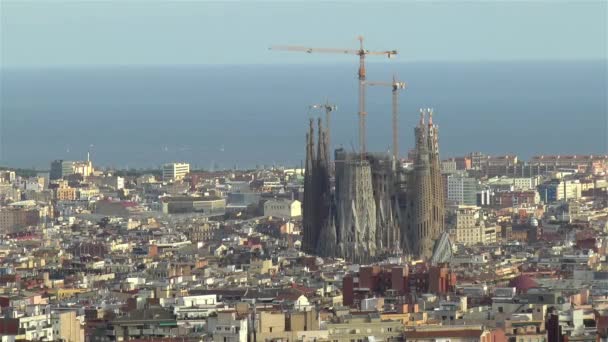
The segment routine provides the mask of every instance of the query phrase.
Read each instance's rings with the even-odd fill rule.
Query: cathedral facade
[[[437,126],[433,124],[431,110],[422,110],[419,124],[415,129],[416,149],[413,169],[405,169],[388,154],[372,153],[361,154],[340,149],[335,151],[335,182],[333,187],[330,180],[331,163],[328,159],[326,135],[319,119],[316,137],[311,119],[306,141],[306,160],[304,186],[303,236],[302,249],[307,253],[324,257],[340,257],[352,262],[367,263],[389,255],[405,254],[415,258],[431,258],[436,242],[444,231],[444,196],[440,165]]]

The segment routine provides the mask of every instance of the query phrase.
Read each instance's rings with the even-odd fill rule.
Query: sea
[[[95,166],[135,169],[157,168],[164,162],[183,161],[198,169],[248,168],[266,166],[300,166],[305,156],[305,137],[309,119],[324,116],[323,112],[308,109],[310,105],[328,101],[338,107],[332,114],[332,146],[357,151],[357,63],[323,64],[143,66],[115,66],[0,69],[0,166],[47,169],[53,159],[84,160],[88,151]],[[434,108],[434,121],[439,127],[440,151],[442,157],[459,156],[475,151],[491,154],[513,153],[524,159],[539,154],[608,154],[608,69],[606,61],[519,61],[497,62],[385,62],[368,63],[367,80],[390,82],[393,76],[407,83],[407,88],[399,94],[399,119],[400,149],[404,155],[414,145],[413,129],[419,119],[419,108]],[[387,87],[369,87],[367,91],[367,138],[369,151],[389,151],[391,147],[391,89]]]

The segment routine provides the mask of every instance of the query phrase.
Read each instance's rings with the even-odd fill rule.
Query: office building
[[[538,186],[538,192],[540,196],[540,200],[545,203],[552,203],[558,201],[565,201],[569,200],[578,199],[581,197],[581,183],[577,180],[553,179],[549,181]]]
[[[455,174],[447,176],[447,199],[449,203],[459,205],[477,205],[478,181],[474,178],[473,178]]]
[[[169,182],[183,179],[190,171],[190,165],[187,163],[168,163],[163,165],[162,170],[162,180],[165,182]]]

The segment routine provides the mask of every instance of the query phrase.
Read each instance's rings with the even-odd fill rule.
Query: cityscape
[[[311,29],[309,45],[255,45],[254,50],[279,64],[294,57],[310,75],[317,73],[314,59],[342,64],[350,68],[333,67],[346,97],[328,94],[308,103],[284,99],[264,106],[283,106],[293,126],[258,123],[251,137],[238,133],[250,122],[245,116],[224,118],[234,130],[218,129],[220,119],[204,115],[194,122],[176,113],[133,117],[132,122],[178,123],[166,126],[163,136],[146,136],[145,125],[124,125],[119,116],[88,116],[77,93],[65,94],[60,87],[44,91],[58,97],[72,96],[80,115],[62,114],[49,102],[49,112],[60,129],[38,149],[33,136],[39,134],[29,111],[41,100],[33,90],[24,103],[14,100],[37,86],[8,75],[16,69],[42,75],[45,69],[34,64],[58,55],[75,65],[94,58],[73,47],[62,53],[27,57],[15,42],[2,45],[7,66],[0,61],[0,96],[2,123],[0,127],[0,289],[0,342],[35,341],[90,342],[154,341],[283,342],[585,342],[608,341],[608,58],[607,41],[589,40],[589,52],[600,46],[602,80],[592,93],[576,96],[576,104],[550,99],[565,107],[598,108],[602,123],[581,115],[563,124],[573,129],[561,132],[536,124],[532,113],[467,121],[466,125],[483,132],[488,121],[518,121],[522,131],[503,130],[504,139],[519,147],[529,130],[542,141],[544,135],[568,142],[564,153],[543,153],[556,148],[528,141],[526,150],[515,153],[489,153],[486,138],[474,137],[476,149],[455,154],[449,143],[469,137],[455,125],[450,108],[439,93],[424,101],[407,95],[421,85],[394,60],[408,57],[400,36],[389,31],[379,45],[367,36],[352,34],[350,46],[314,45],[315,40],[327,42],[323,34]],[[1,1],[2,40],[18,40],[31,34],[18,23],[41,19],[32,14],[46,7],[50,18],[73,18],[48,24],[48,29],[80,27],[93,33],[98,22],[116,22],[122,29],[102,33],[108,47],[120,41],[130,26],[116,19],[133,11],[180,22],[208,10],[209,21],[239,18],[245,23],[258,23],[256,16],[231,13],[241,3],[158,2],[147,7],[142,3],[28,3]],[[555,29],[567,18],[587,23],[581,13],[605,11],[597,27],[607,28],[608,4],[600,1],[577,5],[508,4],[481,2],[466,5],[464,10],[502,8],[526,10],[521,26],[537,24],[536,11],[548,11],[545,23]],[[189,158],[164,142],[184,143],[201,122],[217,131],[203,148],[226,158],[220,166],[208,155]],[[339,6],[337,22],[348,23],[341,4],[294,2],[302,14],[280,4],[256,3],[252,13],[288,13],[295,24],[307,11]],[[250,85],[274,81],[277,98],[292,91],[314,93],[313,84],[304,83],[278,90],[281,84],[297,83],[296,73],[280,72],[263,80],[251,75]],[[111,153],[99,146],[114,140],[132,155],[132,167],[121,167],[131,160],[112,163]],[[407,10],[441,11],[425,2],[384,3],[400,17]],[[127,49],[123,56],[133,56],[130,67],[117,62],[100,73],[139,67],[149,61]],[[234,90],[229,100],[246,108],[254,95]],[[463,92],[464,103],[473,106],[497,100]],[[582,124],[596,126],[603,136],[576,135]],[[523,103],[535,94],[512,92],[505,99]],[[126,93],[107,101],[135,103],[137,96]],[[221,141],[237,141],[245,152],[233,153]],[[161,106],[171,95],[159,94],[146,100]],[[33,148],[47,157],[32,163],[27,151]],[[32,130],[8,132],[20,120]],[[214,68],[244,70],[234,61]],[[104,102],[111,90],[95,94],[95,101]],[[450,12],[463,10],[457,5],[437,4]],[[585,26],[585,35],[608,37]],[[91,23],[82,22],[77,13],[89,13]],[[209,73],[208,82],[219,82],[219,73]],[[146,68],[140,68],[140,82],[146,82]],[[82,88],[96,82],[82,77]],[[375,12],[378,8],[363,2],[364,9]],[[555,50],[550,57],[569,59]],[[546,121],[560,121],[559,117],[547,114]],[[281,162],[279,148],[289,151]],[[297,151],[291,151],[291,141],[297,141]],[[379,132],[375,119],[385,122]],[[166,77],[168,84],[182,79]],[[233,33],[217,32],[224,39]],[[490,80],[484,87],[499,87]],[[288,37],[278,32],[272,39]],[[272,145],[261,145],[264,136]]]

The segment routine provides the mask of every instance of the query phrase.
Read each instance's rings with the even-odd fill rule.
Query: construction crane
[[[325,114],[326,136],[326,144],[328,148],[328,152],[327,161],[329,162],[331,159],[331,135],[330,116],[333,111],[337,110],[337,106],[329,103],[327,100],[325,104],[316,104],[309,106],[309,109],[320,109],[325,110]]]
[[[363,43],[363,37],[359,36],[360,47],[358,50],[352,49],[320,48],[315,48],[299,46],[274,46],[269,49],[273,50],[290,51],[313,53],[330,53],[356,55],[359,55],[359,72],[358,70],[359,83],[359,146],[362,158],[366,153],[366,117],[365,86],[366,75],[365,60],[367,55],[385,55],[389,58],[391,58],[398,53],[396,50],[378,51],[370,51],[365,49]]]
[[[398,124],[398,91],[406,88],[406,83],[404,82],[397,81],[395,76],[393,76],[393,82],[365,82],[371,86],[386,86],[392,88],[392,124],[393,154],[394,160],[398,162],[399,154]]]

